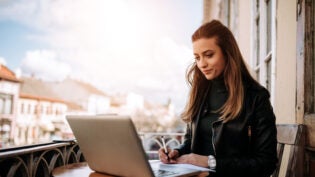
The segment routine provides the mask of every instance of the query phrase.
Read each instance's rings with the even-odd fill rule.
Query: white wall
[[[277,48],[276,53],[276,72],[275,99],[275,103],[274,107],[277,119],[277,123],[296,123],[295,113],[296,97],[296,31],[297,27],[296,18],[296,1],[278,0],[277,7],[277,11],[276,30],[277,40],[276,44]]]
[[[250,29],[251,29],[250,25],[251,19],[251,0],[242,0],[240,1],[239,2],[239,16],[238,21],[239,19],[238,28],[238,32],[239,32],[237,41],[242,54],[248,65],[250,64],[250,56],[251,34],[250,36],[251,32]]]

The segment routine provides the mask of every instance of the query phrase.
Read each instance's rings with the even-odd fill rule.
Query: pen
[[[169,160],[168,151],[166,147],[164,136],[161,136],[162,143],[163,145],[164,151],[167,156],[167,160]]]

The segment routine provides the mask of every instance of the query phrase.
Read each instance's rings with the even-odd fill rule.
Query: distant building
[[[17,128],[15,132],[15,136],[14,140],[16,145],[25,144],[29,144],[41,142],[46,142],[51,139],[51,135],[62,130],[66,128],[65,125],[65,115],[67,111],[67,104],[63,100],[52,98],[34,95],[29,95],[21,92],[20,96],[18,109],[17,122]]]
[[[102,91],[96,88],[90,84],[85,82],[73,79],[68,78],[61,82],[47,82],[52,91],[57,97],[61,98],[74,106],[76,105],[76,109],[70,109],[68,111],[69,114],[83,114],[81,113],[90,114],[104,114],[108,113],[110,105],[110,97]]]
[[[67,79],[61,82],[49,82],[40,80],[33,77],[22,77],[20,96],[18,109],[17,124],[17,128],[15,137],[15,144],[19,145],[22,144],[29,144],[48,141],[55,138],[61,139],[71,133],[65,118],[66,114],[100,114],[105,113],[109,108],[109,100],[104,93],[98,90],[89,84],[70,79]]]
[[[20,82],[20,81],[16,76],[14,72],[13,72],[5,66],[4,65],[0,65],[0,148],[4,144],[8,143],[12,141],[14,136],[14,132],[16,121],[16,109],[19,96]]]
[[[137,125],[139,131],[162,131],[173,126],[177,120],[173,106],[170,101],[167,105],[162,105],[154,103],[149,103],[145,101],[143,96],[132,92],[128,93],[118,94],[110,96],[90,84],[77,80],[68,78],[62,81],[54,82],[43,81],[34,77],[25,77],[17,78],[16,75],[5,66],[0,66],[0,111],[1,115],[0,124],[0,147],[7,143],[14,143],[15,146],[19,145],[34,144],[44,142],[48,142],[54,139],[59,139],[72,137],[72,132],[65,118],[66,115],[85,114],[93,115],[98,114],[121,114],[130,115]]]
[[[129,93],[120,94],[116,94],[111,97],[111,102],[110,106],[109,113],[122,114],[132,115],[136,113],[135,112],[144,110],[144,100],[143,96],[132,92]]]

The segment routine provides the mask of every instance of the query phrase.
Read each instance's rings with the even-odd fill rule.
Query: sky
[[[185,72],[189,64],[193,62],[193,56],[190,38],[192,33],[202,24],[202,0],[0,0],[0,62],[19,75],[33,76],[46,81],[60,81],[68,77],[79,79],[90,83],[109,94],[133,92],[144,96],[145,100],[151,102],[166,103],[170,98],[178,111],[182,109],[188,93],[188,86],[185,80]]]

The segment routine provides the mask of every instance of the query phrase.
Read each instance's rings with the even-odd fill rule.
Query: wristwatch
[[[216,167],[216,160],[214,156],[213,155],[209,155],[208,158],[208,164],[209,168],[214,170]]]

